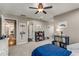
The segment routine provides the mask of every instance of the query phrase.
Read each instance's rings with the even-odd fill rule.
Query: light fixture
[[[44,10],[42,9],[36,9],[40,12],[42,12]]]

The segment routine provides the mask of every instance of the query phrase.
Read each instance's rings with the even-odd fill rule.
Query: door
[[[6,33],[8,37],[9,41],[8,39],[8,45],[9,47],[12,46],[16,45],[16,21],[14,20],[7,19],[5,20],[6,22],[5,21],[6,25],[5,23],[6,29]]]
[[[28,22],[28,42],[34,41],[33,40],[33,22],[29,21]]]

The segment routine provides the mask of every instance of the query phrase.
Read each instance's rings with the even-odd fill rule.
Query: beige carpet
[[[31,56],[32,51],[37,47],[43,45],[50,43],[51,43],[52,40],[43,40],[45,41],[35,42],[30,42],[25,44],[13,46],[9,48],[9,56]]]

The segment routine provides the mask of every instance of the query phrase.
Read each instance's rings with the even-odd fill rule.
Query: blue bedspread
[[[48,44],[41,46],[37,48],[32,52],[32,56],[69,56],[71,53],[71,51],[69,51],[63,48],[58,47],[52,44]]]

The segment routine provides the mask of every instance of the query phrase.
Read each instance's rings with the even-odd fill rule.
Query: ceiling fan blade
[[[45,14],[47,14],[47,12],[45,11],[42,12]]]
[[[36,14],[40,11],[38,11],[34,14]]]
[[[28,7],[32,9],[38,9],[35,7]]]
[[[44,9],[49,9],[53,7],[51,6],[47,6],[49,7],[44,7]]]

